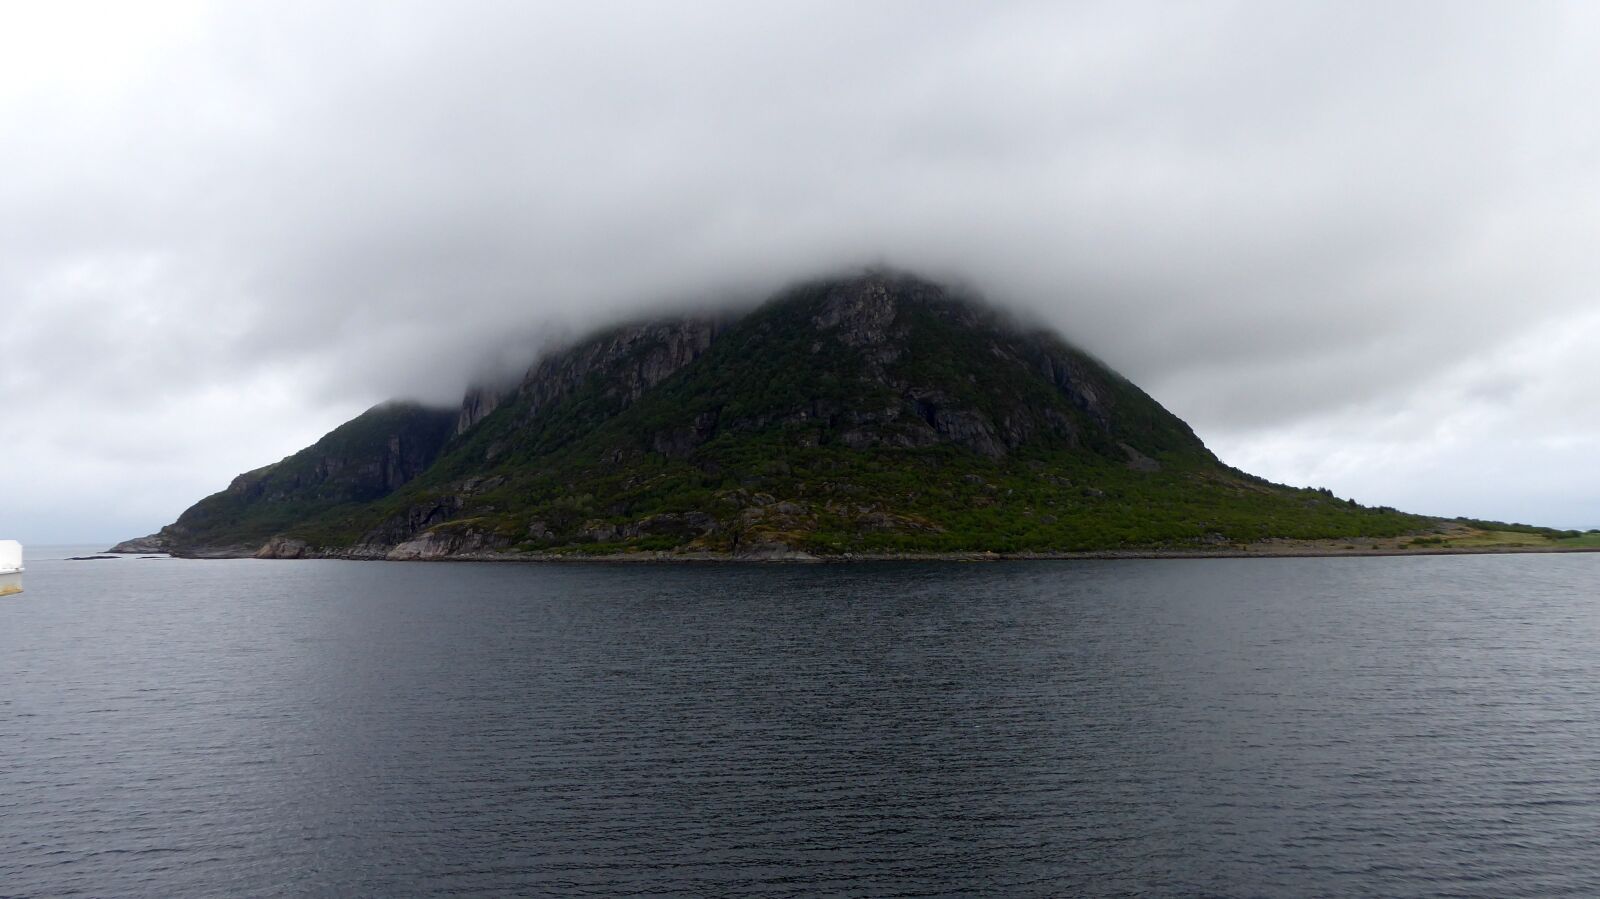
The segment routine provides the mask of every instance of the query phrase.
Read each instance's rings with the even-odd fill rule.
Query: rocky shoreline
[[[966,562],[1207,559],[1244,559],[1585,553],[1600,552],[1600,547],[1518,546],[1350,548],[1303,543],[1292,545],[1273,543],[1240,548],[1164,550],[1158,549],[1054,552],[847,553],[835,555],[821,555],[799,550],[774,548],[736,554],[705,551],[645,551],[616,553],[475,551],[425,553],[401,548],[363,547],[330,551],[275,541],[256,550],[243,547],[217,547],[172,552],[173,557],[196,559],[327,559],[357,561],[498,562],[636,564],[642,563],[801,564],[897,562]],[[107,552],[131,554],[114,548]]]

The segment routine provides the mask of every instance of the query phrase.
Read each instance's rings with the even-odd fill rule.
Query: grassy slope
[[[240,476],[229,488],[207,497],[186,511],[171,528],[183,532],[183,542],[198,545],[239,545],[260,543],[273,536],[325,517],[349,515],[388,494],[380,473],[392,440],[402,441],[430,460],[447,441],[454,427],[455,413],[425,408],[412,403],[386,403],[371,409],[321,438],[317,443],[278,462]],[[328,459],[339,460],[339,470],[330,472],[326,463]]]
[[[1406,545],[1412,548],[1469,549],[1600,549],[1600,530],[1585,532],[1467,519],[1457,519],[1449,522],[1441,522],[1432,533],[1413,538]]]
[[[1429,526],[1430,519],[1361,507],[1322,492],[1271,485],[1220,465],[1184,425],[1125,379],[1106,373],[1103,388],[1114,394],[1113,439],[1030,367],[995,362],[983,334],[953,325],[925,306],[901,313],[910,330],[909,351],[894,372],[908,383],[935,385],[996,420],[1010,412],[1055,409],[1078,429],[1080,447],[1039,440],[998,461],[957,446],[847,448],[831,440],[839,430],[793,414],[803,408],[873,409],[904,403],[901,393],[865,378],[861,354],[830,339],[820,348],[808,322],[819,296],[801,292],[753,313],[723,336],[706,356],[622,411],[598,379],[532,421],[523,421],[524,404],[509,402],[451,445],[433,468],[396,494],[367,507],[338,509],[292,531],[322,546],[347,546],[388,516],[453,492],[464,477],[503,478],[469,499],[457,525],[500,534],[522,549],[599,551],[685,547],[683,534],[659,533],[595,543],[580,532],[608,524],[621,526],[663,513],[704,513],[718,519],[724,531],[689,548],[727,550],[741,542],[778,542],[815,551],[1059,551],[1211,545],[1277,537],[1309,539],[1399,535]],[[725,425],[685,459],[650,451],[652,436],[709,415]],[[1155,473],[1129,470],[1117,441],[1128,441],[1164,465]],[[550,537],[530,537],[530,525],[554,532]]]

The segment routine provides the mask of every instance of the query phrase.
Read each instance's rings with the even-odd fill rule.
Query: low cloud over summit
[[[876,264],[961,281],[1057,327],[1182,415],[1224,460],[1269,477],[1422,512],[1600,527],[1600,478],[1591,467],[1600,427],[1586,396],[1596,377],[1600,129],[1591,94],[1600,72],[1600,19],[1587,4],[1187,4],[380,4],[225,6],[174,4],[16,6],[0,19],[0,293],[6,337],[0,384],[9,411],[0,537],[93,541],[149,531],[238,472],[284,457],[372,403],[393,396],[452,402],[481,373],[516,366],[553,338],[661,308],[748,302],[796,278]]]

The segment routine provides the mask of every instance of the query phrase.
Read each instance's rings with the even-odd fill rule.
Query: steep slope
[[[734,554],[1085,550],[1146,547],[1197,548],[1272,537],[1319,538],[1396,535],[1428,525],[1426,519],[1363,508],[1323,492],[1274,486],[1221,465],[1187,426],[1131,383],[1065,342],[934,284],[904,276],[874,274],[798,286],[746,315],[718,319],[683,318],[616,328],[539,361],[513,389],[469,392],[437,459],[395,489],[318,504],[303,502],[322,495],[310,480],[274,480],[274,502],[241,505],[233,488],[203,502],[162,533],[179,552],[245,546],[276,536],[263,554],[408,558],[503,552],[606,553],[643,550]]]
[[[117,545],[112,552],[178,551],[203,552],[253,551],[272,536],[344,506],[369,504],[390,494],[430,467],[451,435],[456,418],[455,412],[396,402],[376,406],[324,436],[316,444],[277,462],[238,476],[226,489],[201,500],[156,534]]]

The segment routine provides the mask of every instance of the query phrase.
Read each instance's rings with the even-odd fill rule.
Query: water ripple
[[[1428,896],[1600,895],[1600,654],[1600,556],[776,567],[571,567],[227,561],[76,564],[44,560],[29,567],[29,592],[0,605],[0,895],[208,895],[933,896],[937,895]]]

